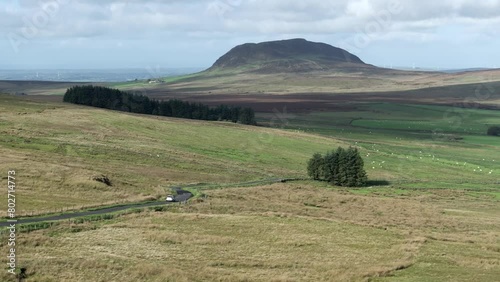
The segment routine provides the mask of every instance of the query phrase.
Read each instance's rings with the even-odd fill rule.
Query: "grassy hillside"
[[[0,99],[0,171],[17,170],[17,213],[45,212],[87,205],[97,205],[119,201],[134,201],[165,195],[167,186],[199,182],[228,185],[206,185],[199,188],[207,197],[194,200],[190,204],[131,212],[103,220],[64,221],[45,230],[17,233],[19,266],[27,267],[29,277],[35,281],[293,281],[469,281],[478,278],[482,281],[495,281],[500,274],[499,189],[500,156],[497,139],[481,134],[486,125],[500,122],[499,111],[469,110],[462,112],[460,127],[446,120],[444,114],[453,109],[445,107],[378,103],[357,104],[348,111],[294,114],[281,121],[272,115],[260,114],[260,122],[284,128],[278,129],[135,115],[57,103],[43,103],[2,95]],[[358,189],[343,189],[318,182],[306,181],[249,187],[230,184],[272,177],[305,177],[305,162],[315,152],[324,152],[339,146],[354,145],[361,149],[372,186]],[[110,187],[92,180],[92,175],[107,175],[114,184]],[[14,281],[4,270],[0,275],[1,281]],[[434,127],[442,129],[437,136],[428,130]],[[1,239],[6,240],[8,233],[2,232]],[[6,243],[0,250],[8,254]]]
[[[220,94],[268,94],[283,95],[297,93],[328,93],[332,94],[353,93],[372,93],[376,92],[394,94],[396,98],[403,98],[408,95],[413,96],[425,95],[431,89],[432,95],[427,102],[434,102],[436,97],[444,98],[460,96],[456,92],[461,92],[469,96],[473,95],[479,84],[483,84],[491,89],[498,89],[500,70],[479,71],[449,74],[433,72],[403,71],[384,69],[374,69],[368,68],[354,72],[350,71],[314,71],[306,73],[275,73],[271,75],[248,72],[259,66],[250,65],[229,69],[219,69],[181,76],[164,78],[154,83],[146,81],[136,81],[116,83],[96,83],[100,85],[118,88],[122,90],[131,90],[157,97],[173,96],[178,95],[181,99],[187,94],[191,95]],[[29,95],[63,95],[66,89],[76,84],[74,83],[19,81],[0,81],[0,93],[25,93]],[[417,92],[401,92],[409,90],[417,90]]]
[[[128,88],[145,88],[153,92],[164,91],[197,94],[246,94],[266,93],[271,94],[310,93],[344,93],[401,91],[447,86],[495,82],[500,81],[500,71],[496,70],[490,71],[482,71],[452,74],[425,72],[402,71],[385,69],[366,69],[355,72],[349,71],[315,71],[307,73],[275,73],[271,75],[248,72],[252,65],[229,70],[219,70],[207,71],[191,75],[166,79],[164,84],[122,84],[121,87]]]
[[[291,129],[287,131],[260,127],[249,127],[227,123],[194,121],[135,115],[70,105],[32,102],[8,96],[1,96],[0,147],[2,154],[2,169],[18,168],[20,187],[20,208],[27,213],[50,209],[66,209],[86,205],[96,205],[118,201],[130,201],[164,195],[167,187],[177,184],[198,183],[235,183],[275,177],[305,177],[305,163],[314,152],[325,152],[340,146],[359,146],[364,157],[366,168],[372,181],[387,181],[398,188],[438,188],[469,189],[499,198],[498,184],[500,172],[500,155],[498,138],[485,135],[487,124],[500,124],[499,111],[475,110],[463,110],[458,120],[449,112],[454,109],[449,107],[387,104],[362,104],[352,111],[329,113],[324,112],[292,115],[289,120],[279,121],[274,115],[260,114],[260,123]],[[110,187],[92,180],[93,175],[107,175],[114,184]]]
[[[297,134],[264,128],[244,126],[219,122],[205,122],[136,115],[70,105],[32,102],[2,94],[0,104],[0,150],[2,160],[0,167],[4,172],[11,167],[17,170],[19,178],[19,210],[27,212],[58,208],[69,208],[81,205],[93,205],[120,200],[134,200],[151,196],[156,197],[165,194],[165,188],[175,184],[204,182],[231,183],[273,177],[305,177],[305,162],[315,151],[325,151],[342,143],[333,139],[303,134]],[[114,184],[110,187],[92,180],[92,175],[107,175]]]

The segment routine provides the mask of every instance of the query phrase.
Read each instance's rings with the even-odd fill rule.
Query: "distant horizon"
[[[114,67],[104,68],[106,67],[98,68],[99,67],[91,68],[26,68],[4,68],[0,67],[0,71],[59,71],[115,71],[136,70],[147,71],[149,67]],[[374,65],[375,67],[392,69],[401,70],[420,70],[433,71],[437,70],[444,71],[469,70],[492,70],[499,69],[499,67],[483,67],[479,66],[475,67],[459,68],[450,68],[442,67],[440,68],[424,66],[398,66],[378,65]],[[164,70],[197,70],[202,71],[207,69],[211,67],[212,66],[196,67],[163,67],[159,66],[159,69]]]
[[[344,49],[370,64],[378,66],[415,66],[428,69],[453,69],[494,68],[500,65],[500,57],[496,54],[500,46],[500,1],[450,1],[386,0],[338,0],[334,1],[312,0],[307,2],[274,0],[236,1],[225,0],[161,1],[154,0],[134,1],[87,1],[81,0],[63,1],[59,0],[31,1],[10,0],[0,2],[0,31],[5,35],[0,38],[1,59],[0,69],[116,69],[155,66],[174,66],[178,68],[197,68],[209,66],[218,58],[235,46],[250,42],[260,42],[294,38],[304,38],[310,41],[321,42]]]
[[[127,82],[137,80],[157,79],[159,78],[172,77],[191,74],[206,70],[208,68],[161,68],[157,69],[152,72],[151,69],[143,68],[130,68],[116,69],[111,69],[9,69],[0,69],[0,81],[34,81],[57,82],[94,83],[123,82]],[[429,72],[454,73],[483,70],[494,70],[487,68],[448,69],[432,69],[405,67],[393,67],[393,70]]]
[[[152,69],[144,68],[128,68],[126,69],[14,69],[8,70],[0,69],[0,80],[5,81],[38,81],[61,82],[123,82],[137,80],[155,79],[165,77],[170,77],[194,73],[201,69],[195,68],[156,68]]]
[[[4,68],[0,67],[0,71],[19,71],[40,70],[49,70],[47,71],[62,70],[72,71],[79,70],[98,71],[113,70],[146,70],[149,68],[141,67],[127,67],[119,68],[121,67],[99,68]],[[161,67],[161,69],[168,70],[196,69],[205,68],[203,67]]]

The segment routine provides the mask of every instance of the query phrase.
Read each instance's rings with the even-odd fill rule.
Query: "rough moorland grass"
[[[142,93],[147,92],[165,92],[166,86],[170,92],[197,94],[239,94],[260,93],[277,94],[300,93],[320,93],[377,92],[400,91],[417,89],[417,93],[406,93],[412,95],[426,94],[430,91],[450,97],[472,97],[477,90],[484,98],[490,86],[496,88],[500,79],[500,72],[496,70],[490,71],[468,72],[456,74],[448,74],[425,72],[404,72],[392,70],[376,71],[366,69],[362,72],[356,73],[339,70],[335,72],[287,73],[260,74],[251,72],[252,66],[240,68],[236,70],[221,70],[184,75],[176,77],[168,77],[161,80],[166,83],[159,83],[151,84],[147,81],[135,81],[119,83],[96,83],[126,90],[134,90]],[[0,92],[11,93],[27,93],[31,95],[62,95],[73,83],[0,81]],[[491,83],[488,87],[482,86],[478,83]]]
[[[241,68],[236,70],[220,70],[208,72],[202,72],[187,76],[182,76],[178,78],[166,78],[169,89],[179,92],[202,93],[235,94],[262,93],[276,94],[299,93],[316,93],[379,92],[396,91],[418,89],[425,91],[434,87],[451,86],[453,90],[436,89],[441,93],[452,92],[447,94],[455,95],[460,92],[469,92],[465,95],[470,96],[474,94],[466,84],[498,82],[500,75],[498,71],[455,74],[440,74],[425,72],[373,71],[367,69],[358,73],[346,72],[316,72],[292,74],[286,73],[261,74],[249,72],[245,69]],[[140,88],[152,91],[161,90],[164,86],[151,85],[144,83]],[[473,91],[479,88],[475,85]],[[138,87],[131,84],[131,88]]]
[[[127,201],[140,201],[152,196],[157,197],[166,195],[168,187],[179,184],[196,183],[234,183],[273,177],[305,177],[304,167],[310,155],[317,151],[323,151],[343,143],[333,139],[305,134],[295,134],[278,130],[215,122],[204,122],[134,115],[91,108],[61,104],[37,103],[3,95],[0,98],[0,154],[1,158],[0,171],[15,169],[17,173],[17,206],[19,213],[56,212],[89,206],[114,204]],[[97,175],[106,175],[112,181],[112,187],[91,179]]]
[[[22,254],[21,265],[27,267],[30,277],[37,281],[104,281],[109,280],[132,281],[404,281],[469,281],[478,277],[483,281],[495,281],[500,273],[499,232],[500,211],[496,200],[475,198],[455,190],[430,190],[429,194],[407,195],[365,196],[353,194],[349,190],[329,188],[322,183],[302,182],[253,187],[228,188],[204,191],[209,197],[186,206],[177,206],[167,211],[146,211],[99,222],[64,223],[42,230],[19,234],[18,254]],[[9,282],[5,273],[0,278]]]
[[[36,281],[194,281],[360,281],[373,280],[416,281],[469,281],[478,277],[483,281],[494,281],[500,275],[498,187],[498,151],[492,145],[434,139],[429,134],[381,128],[361,129],[342,123],[361,113],[335,113],[317,125],[292,123],[293,130],[285,131],[228,124],[145,117],[67,105],[32,103],[0,95],[1,171],[14,168],[18,173],[18,206],[21,210],[68,207],[109,201],[138,199],[166,193],[166,188],[181,183],[207,183],[208,188],[220,187],[224,189],[200,189],[208,198],[197,199],[189,206],[176,206],[166,212],[154,209],[113,218],[100,217],[81,222],[62,222],[46,229],[19,234],[20,266],[27,266],[29,275]],[[320,182],[287,183],[256,187],[231,187],[211,184],[234,183],[272,177],[304,177],[304,164],[313,152],[324,152],[337,146],[350,144],[361,147],[371,180],[378,180],[382,186],[352,190],[337,189]],[[94,174],[105,174],[111,178],[113,187],[90,180]],[[370,113],[374,117],[386,116],[393,106],[381,105]],[[310,135],[302,131],[309,126],[335,138]],[[5,271],[0,280],[10,281]],[[2,252],[7,254],[6,245],[2,245]]]
[[[62,104],[37,103],[1,95],[0,144],[1,156],[5,161],[0,164],[2,171],[15,167],[18,171],[18,207],[21,214],[57,212],[89,206],[104,205],[143,200],[147,198],[165,196],[168,186],[192,183],[235,183],[272,177],[305,177],[305,162],[315,152],[324,152],[338,145],[352,145],[360,147],[371,180],[387,181],[395,188],[451,188],[472,190],[496,196],[500,169],[500,151],[496,150],[496,138],[477,135],[463,135],[465,140],[451,141],[442,137],[412,129],[398,130],[383,127],[363,128],[352,126],[350,121],[362,118],[394,120],[400,115],[405,118],[398,123],[418,120],[431,121],[442,116],[450,108],[433,106],[382,104],[360,104],[359,111],[332,113],[314,113],[298,116],[290,121],[291,131],[286,131],[219,123],[140,116]],[[472,110],[463,114],[464,122],[474,128],[486,121],[495,122],[498,113],[490,111]],[[91,180],[92,176],[104,174],[111,178],[113,187]],[[306,134],[303,130],[331,137],[326,138]]]

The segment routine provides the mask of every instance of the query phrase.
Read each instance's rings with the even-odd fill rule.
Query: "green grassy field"
[[[252,127],[229,123],[196,121],[136,115],[58,103],[36,102],[5,95],[0,95],[0,171],[16,170],[18,214],[42,213],[163,197],[171,185],[204,183],[195,192],[206,195],[186,205],[171,206],[162,211],[146,210],[97,221],[64,221],[46,229],[18,234],[19,265],[27,267],[29,277],[35,281],[420,281],[496,281],[500,274],[500,207],[500,155],[498,138],[484,136],[486,125],[500,123],[500,112],[481,110],[460,111],[462,129],[447,120],[453,107],[379,103],[356,104],[356,109],[344,112],[295,114],[280,128]],[[350,145],[359,147],[364,159],[371,186],[353,189],[334,187],[322,182],[304,181],[255,186],[230,184],[269,178],[306,177],[305,166],[311,154]],[[112,187],[92,180],[94,175],[106,175],[112,180]],[[268,114],[259,114],[259,123],[266,124],[274,118]],[[0,281],[15,281],[5,271],[0,274]],[[1,252],[7,254],[7,244],[2,244]],[[0,238],[6,241],[6,232]]]
[[[273,177],[305,177],[304,167],[307,160],[314,152],[327,150],[343,143],[334,139],[304,134],[295,134],[278,130],[259,127],[248,127],[227,123],[216,123],[142,116],[69,105],[31,102],[3,95],[1,99],[0,146],[2,161],[0,167],[5,172],[9,169],[17,169],[19,185],[19,209],[26,213],[74,208],[83,205],[93,205],[108,204],[118,200],[122,201],[164,196],[167,186],[187,183],[234,183]],[[92,180],[92,175],[107,175],[115,185],[110,187]]]
[[[382,103],[365,103],[356,105],[356,110],[343,112],[314,112],[306,114],[296,114],[285,128],[289,130],[334,137],[361,148],[365,158],[365,167],[376,180],[387,180],[398,187],[407,188],[436,188],[469,189],[489,191],[496,196],[500,177],[500,138],[485,135],[488,125],[500,124],[500,111],[472,109],[463,109],[443,106],[421,105],[409,105]],[[272,117],[267,114],[262,114],[259,121],[264,123]]]

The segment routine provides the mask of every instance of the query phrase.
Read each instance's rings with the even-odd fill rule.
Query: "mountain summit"
[[[249,43],[237,46],[217,60],[209,70],[231,69],[263,73],[286,72],[332,71],[334,70],[373,67],[364,63],[361,59],[345,50],[323,43],[310,42],[304,39],[291,39],[289,40],[274,41],[259,43]]]

